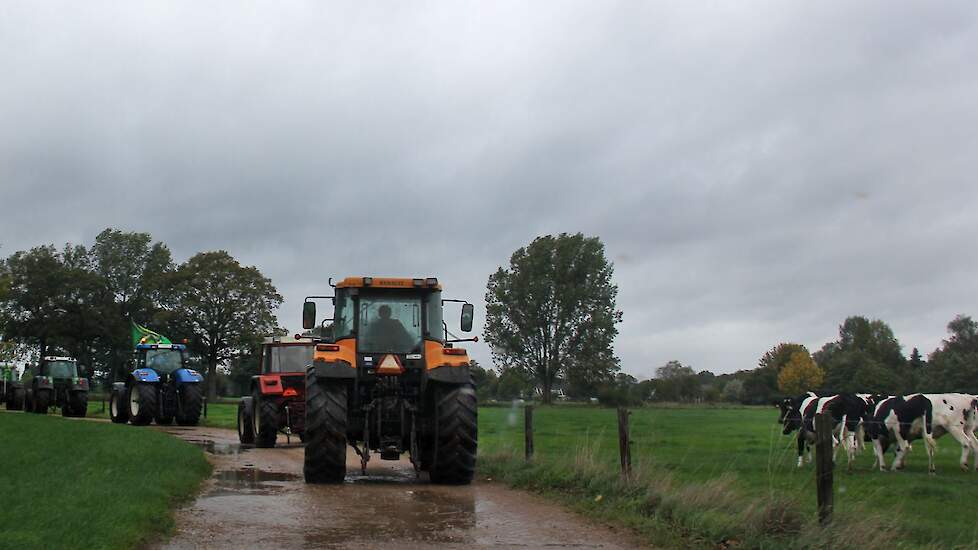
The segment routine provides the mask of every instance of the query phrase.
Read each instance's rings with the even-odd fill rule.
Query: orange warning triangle
[[[388,375],[398,375],[403,372],[403,368],[396,356],[388,354],[383,359],[378,366],[377,370],[377,374]]]

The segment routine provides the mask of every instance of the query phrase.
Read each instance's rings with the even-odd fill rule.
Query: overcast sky
[[[349,275],[438,276],[448,296],[475,301],[480,330],[487,277],[517,249],[543,233],[578,232],[601,238],[613,263],[624,320],[615,346],[625,371],[644,378],[671,358],[718,373],[753,367],[764,351],[781,341],[798,341],[814,350],[833,338],[846,315],[861,314],[888,322],[905,348],[931,352],[945,335],[945,324],[958,313],[978,315],[978,184],[978,3],[962,2],[490,2],[401,3],[243,2],[36,2],[0,2],[0,256],[44,243],[90,243],[104,227],[148,232],[169,246],[178,262],[202,250],[223,249],[269,276],[286,299],[278,315],[282,325],[297,330],[303,296],[328,291],[327,278]],[[489,349],[481,344],[468,346],[480,363],[490,363]]]

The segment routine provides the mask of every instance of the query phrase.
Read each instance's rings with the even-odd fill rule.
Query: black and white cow
[[[847,459],[847,468],[851,471],[855,458],[856,451],[861,448],[862,436],[865,422],[870,419],[873,411],[873,397],[868,394],[843,394],[818,398],[814,412],[810,417],[805,419],[805,428],[814,434],[814,418],[816,414],[828,413],[833,419],[833,454],[840,442],[846,451]]]
[[[978,397],[966,394],[948,393],[944,394],[914,394],[887,398],[877,404],[869,429],[880,470],[885,470],[884,452],[889,437],[893,437],[897,446],[897,455],[891,467],[894,471],[904,468],[907,453],[911,450],[910,441],[917,439],[924,439],[928,454],[929,472],[935,472],[934,455],[936,448],[936,439],[948,432],[962,447],[960,465],[963,470],[968,470],[968,457],[973,451],[975,455],[975,469],[978,470],[978,440],[975,436],[975,431],[978,426]]]
[[[785,399],[781,404],[781,414],[780,419],[783,426],[782,434],[787,435],[797,430],[798,458],[798,467],[802,467],[804,454],[807,446],[809,452],[808,461],[812,461],[811,445],[815,442],[814,432],[806,429],[805,419],[814,415],[815,406],[819,398],[814,392],[808,392],[807,394],[794,398]]]

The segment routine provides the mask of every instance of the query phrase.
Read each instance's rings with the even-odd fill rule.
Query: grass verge
[[[10,413],[0,415],[0,486],[4,504],[0,508],[0,548],[132,548],[173,530],[172,508],[194,495],[203,479],[210,475],[211,467],[200,450],[185,442],[153,430],[136,430],[104,423],[95,423],[57,417]]]
[[[974,548],[978,529],[970,511],[978,474],[957,469],[958,445],[948,437],[939,440],[937,476],[927,475],[925,454],[915,446],[907,471],[898,473],[874,471],[871,448],[860,454],[852,474],[842,465],[836,467],[836,509],[833,524],[823,529],[816,520],[813,464],[797,468],[794,437],[782,436],[776,423],[777,411],[769,408],[731,409],[656,408],[634,410],[631,418],[634,477],[624,482],[619,475],[616,414],[613,409],[538,407],[534,415],[536,456],[531,464],[523,461],[523,409],[479,408],[479,475],[549,496],[591,517],[634,529],[655,546],[674,547],[805,548],[832,546],[870,548]]]

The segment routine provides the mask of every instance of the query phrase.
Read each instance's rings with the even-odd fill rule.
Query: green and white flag
[[[171,342],[168,338],[158,333],[131,321],[133,345],[135,347],[138,343],[159,344],[170,344]]]

